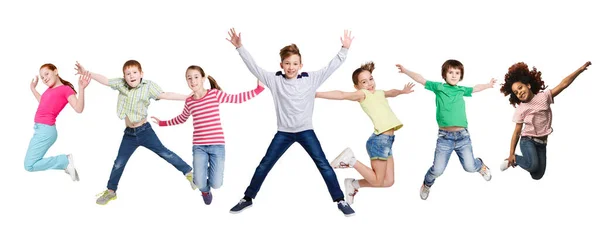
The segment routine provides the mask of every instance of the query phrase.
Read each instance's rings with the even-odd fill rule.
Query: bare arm
[[[158,99],[170,100],[174,100],[183,101],[187,99],[191,95],[186,95],[177,93],[169,92],[164,92],[159,94]]]
[[[559,94],[573,82],[578,76],[580,74],[587,69],[588,66],[592,63],[588,61],[582,66],[562,80],[560,84],[551,90],[551,94],[554,98],[555,97]]]
[[[510,147],[510,151],[508,159],[507,157],[508,162],[510,165],[514,165],[515,164],[516,156],[515,158],[516,147],[518,142],[520,138],[523,125],[523,123],[517,123],[515,126],[515,128],[512,137]]]
[[[40,93],[36,90],[36,88],[38,81],[38,76],[37,76],[33,79],[32,80],[30,86],[30,88],[34,96],[39,103],[41,98],[41,97]]]
[[[410,77],[410,78],[423,85],[424,86],[427,80],[424,77],[417,73],[410,71],[405,68],[400,64],[396,64],[396,66],[399,70],[399,73],[403,73]]]
[[[88,72],[90,73],[91,79],[92,79],[106,86],[109,86],[108,78],[100,74],[90,72],[86,70],[84,68],[79,62],[76,62],[75,69],[77,72],[76,74],[82,75]]]
[[[486,89],[493,88],[494,84],[496,83],[496,79],[492,78],[489,83],[485,84],[479,84],[474,86],[473,89],[473,93],[479,92],[484,90]]]
[[[361,101],[365,99],[365,96],[364,92],[360,91],[350,92],[344,92],[336,90],[336,91],[321,92],[317,92],[316,94],[316,98],[320,98],[334,100],[344,100],[357,101]]]
[[[395,97],[401,94],[408,94],[413,92],[415,91],[411,89],[416,85],[413,83],[407,83],[402,90],[394,89],[386,91],[384,91],[384,93],[385,97]]]
[[[69,103],[77,113],[82,113],[84,109],[84,102],[85,89],[89,84],[91,77],[90,72],[87,72],[80,76],[78,86],[79,84],[79,95],[78,97],[74,94],[68,97],[68,101]]]

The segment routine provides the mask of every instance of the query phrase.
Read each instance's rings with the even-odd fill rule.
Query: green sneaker
[[[106,190],[105,191],[97,195],[98,196],[99,196],[96,201],[97,204],[102,205],[106,205],[109,201],[117,199],[116,193],[114,191]]]
[[[189,172],[185,175],[185,176],[188,181],[189,181],[192,188],[194,190],[198,189],[198,188],[195,184],[193,180],[193,172],[191,171]]]

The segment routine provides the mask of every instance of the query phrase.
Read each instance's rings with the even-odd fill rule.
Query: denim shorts
[[[382,134],[378,135],[372,134],[368,140],[366,144],[367,151],[369,156],[371,160],[386,160],[392,156],[392,146],[394,141],[395,135],[390,135]]]

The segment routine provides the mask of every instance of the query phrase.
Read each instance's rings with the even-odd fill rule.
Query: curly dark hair
[[[530,71],[527,64],[523,62],[519,62],[511,66],[505,76],[505,83],[500,84],[500,92],[504,94],[504,96],[510,95],[509,100],[510,104],[516,107],[516,105],[520,104],[521,102],[516,95],[512,92],[512,85],[516,82],[520,82],[527,85],[531,85],[531,91],[536,94],[543,90],[547,88],[547,85],[544,85],[544,82],[541,78],[541,72],[534,67]]]

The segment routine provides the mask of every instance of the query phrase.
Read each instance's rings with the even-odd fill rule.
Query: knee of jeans
[[[25,161],[24,164],[24,169],[29,172],[33,172],[34,170],[33,171],[34,166],[34,162],[30,161]]]
[[[122,168],[125,164],[125,162],[121,162],[117,160],[116,160],[113,166],[113,170],[117,170]]]
[[[463,169],[467,172],[471,173],[478,172],[478,168],[477,170],[475,166],[475,161],[472,161],[466,162],[466,160],[463,166]]]
[[[210,187],[214,189],[218,189],[222,187],[223,183],[222,181],[213,182],[211,181]]]

